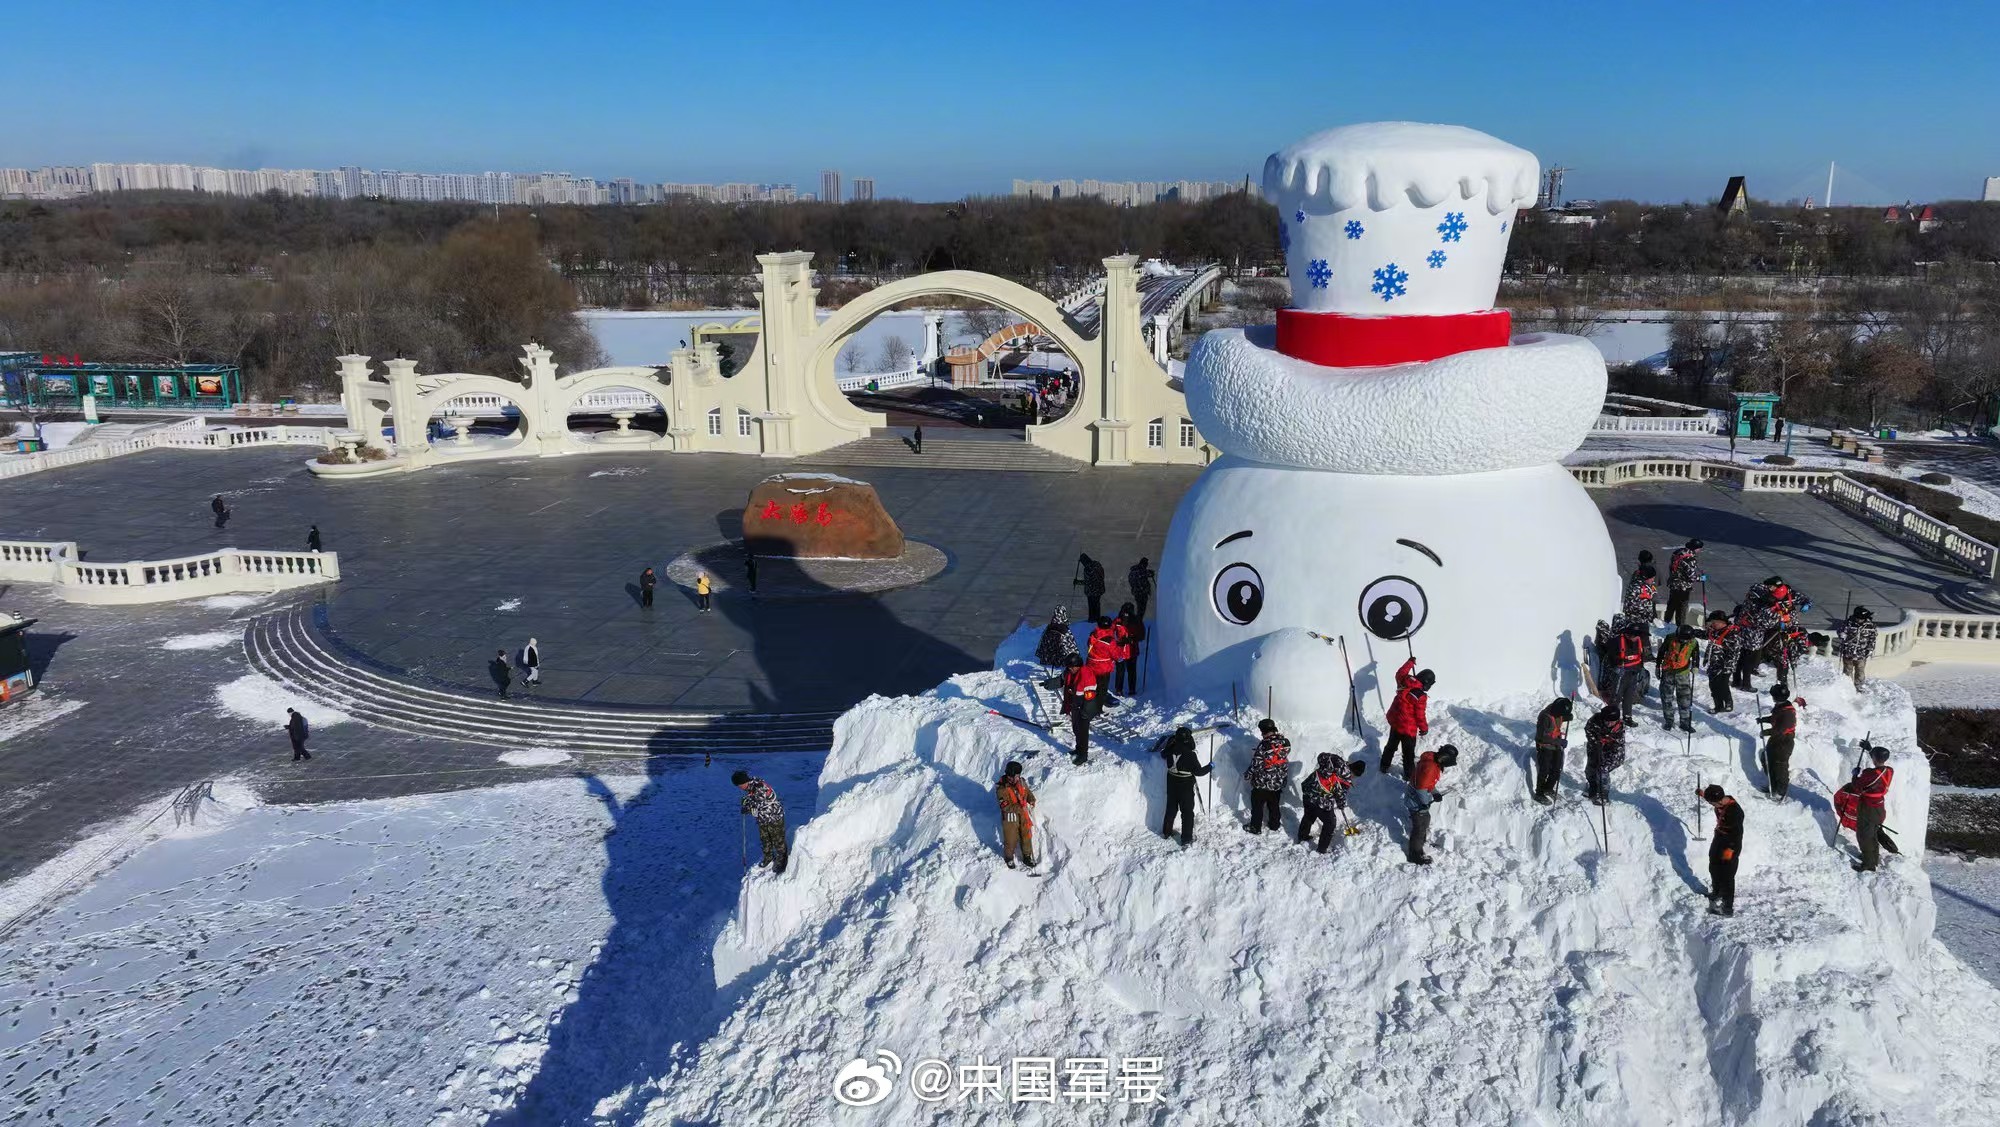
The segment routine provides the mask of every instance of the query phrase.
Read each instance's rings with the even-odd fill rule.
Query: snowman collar
[[[1283,309],[1277,311],[1276,344],[1278,352],[1312,364],[1330,367],[1368,367],[1428,361],[1463,352],[1507,346],[1511,333],[1511,315],[1503,309],[1440,315],[1377,316]]]

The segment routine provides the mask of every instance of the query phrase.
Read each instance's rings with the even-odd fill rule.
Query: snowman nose
[[[1349,704],[1345,671],[1337,647],[1299,628],[1287,627],[1265,635],[1256,642],[1250,658],[1248,703],[1261,710],[1267,708],[1283,723],[1341,723]]]

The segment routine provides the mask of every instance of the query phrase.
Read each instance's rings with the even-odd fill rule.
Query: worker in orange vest
[[[1033,839],[1033,809],[1036,799],[1023,777],[1023,766],[1017,761],[1009,761],[1005,767],[1005,773],[996,787],[996,796],[1002,815],[1002,835],[1003,857],[1008,868],[1015,868],[1017,850],[1023,863],[1032,869],[1038,862]]]

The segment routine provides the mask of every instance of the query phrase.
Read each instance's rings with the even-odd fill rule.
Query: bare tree
[[[899,371],[908,366],[914,354],[910,344],[899,335],[891,335],[883,342],[880,353],[880,362],[882,371]]]
[[[1789,403],[1794,390],[1808,390],[1824,382],[1832,372],[1840,343],[1840,338],[1809,313],[1791,311],[1766,324],[1756,337],[1745,368],[1759,379],[1765,387],[1777,391],[1782,403]]]

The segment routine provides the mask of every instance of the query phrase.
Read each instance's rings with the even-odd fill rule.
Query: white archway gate
[[[855,407],[839,392],[832,367],[842,344],[873,317],[899,304],[928,296],[950,296],[992,304],[1040,327],[1076,360],[1081,370],[1078,404],[1060,421],[1027,428],[1029,442],[1059,454],[1102,465],[1202,462],[1202,449],[1181,441],[1157,441],[1156,420],[1185,420],[1187,410],[1179,386],[1155,360],[1143,336],[1135,256],[1107,257],[1098,336],[1084,337],[1053,301],[1017,282],[973,271],[945,271],[893,282],[862,295],[821,323],[816,314],[810,251],[759,255],[762,278],[758,341],[736,375],[723,377],[716,344],[696,333],[696,345],[673,350],[667,378],[651,367],[611,367],[562,376],[551,351],[535,343],[523,347],[521,382],[490,375],[452,374],[419,378],[414,360],[388,359],[378,380],[366,355],[339,357],[344,405],[363,442],[391,456],[381,470],[414,469],[445,459],[643,450],[752,453],[770,457],[799,457],[871,435],[887,418]],[[423,439],[426,421],[443,403],[467,394],[496,394],[518,405],[525,440],[504,450],[439,454]],[[665,437],[607,442],[570,432],[566,417],[584,396],[610,388],[631,388],[656,398],[667,413]],[[394,423],[395,441],[382,437],[382,422]]]

